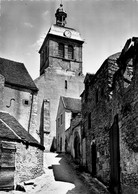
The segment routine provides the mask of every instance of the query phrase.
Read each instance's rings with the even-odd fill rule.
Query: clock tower
[[[40,75],[35,81],[36,86],[39,90],[36,99],[34,99],[34,112],[32,118],[33,118],[32,125],[32,130],[31,135],[35,134],[34,137],[44,145],[46,150],[51,150],[54,144],[54,140],[56,136],[56,120],[57,112],[60,96],[63,96],[75,98],[79,98],[84,88],[83,82],[84,78],[82,71],[82,46],[84,41],[82,39],[79,32],[72,28],[66,27],[66,23],[67,13],[63,9],[62,3],[56,11],[55,15],[56,19],[56,23],[52,25],[47,34],[39,51],[40,57]]]
[[[84,41],[82,39],[79,32],[72,28],[66,27],[66,23],[67,13],[63,10],[63,6],[61,3],[60,6],[56,11],[55,15],[56,19],[56,24],[52,25],[48,32],[42,45],[39,51],[40,55],[40,75],[42,75],[48,67],[55,69],[61,69],[74,72],[76,74],[82,74],[82,46]]]

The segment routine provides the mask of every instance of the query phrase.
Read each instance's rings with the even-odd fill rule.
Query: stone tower
[[[31,130],[32,134],[39,140],[40,138],[41,143],[45,146],[46,150],[50,150],[52,145],[53,140],[56,135],[56,117],[59,100],[61,96],[65,96],[70,97],[79,98],[81,93],[83,90],[83,83],[84,77],[82,73],[82,46],[84,42],[81,37],[79,32],[72,28],[66,27],[66,23],[67,13],[63,9],[62,3],[58,9],[57,9],[55,14],[56,20],[56,24],[52,25],[47,34],[39,51],[40,57],[40,76],[35,80],[35,84],[36,84],[39,90],[37,98],[35,102],[35,113],[33,113],[33,118],[35,118],[35,122],[33,122]]]

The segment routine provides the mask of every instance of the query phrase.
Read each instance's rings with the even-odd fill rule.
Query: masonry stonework
[[[32,97],[30,93],[31,92],[25,91],[20,91],[20,90],[7,87],[4,87],[3,103],[3,107],[2,105],[1,110],[8,112],[16,118],[22,125],[27,131],[28,129],[30,114],[30,109],[32,101]],[[25,104],[25,101],[27,101],[27,104]]]
[[[126,44],[121,54],[112,56],[104,63],[94,76],[87,75],[85,79],[85,90],[82,94],[82,112],[83,120],[82,120],[84,131],[86,134],[86,148],[87,152],[86,159],[86,165],[89,171],[107,185],[108,185],[112,192],[116,194],[120,193],[126,194],[130,193],[136,194],[138,191],[138,169],[137,165],[138,161],[138,150],[137,127],[137,116],[138,118],[137,103],[138,93],[137,88],[138,80],[137,76],[138,72],[137,66],[138,62],[137,52],[137,42],[133,39]],[[132,47],[127,45],[134,41],[134,45]]]
[[[30,146],[29,144],[28,149],[25,144],[20,143],[16,143],[16,147],[15,164],[16,167],[15,172],[15,184],[31,179],[35,178],[41,175],[44,173],[43,168],[43,151],[36,147]]]
[[[84,77],[75,75],[71,72],[67,72],[64,70],[60,70],[59,68],[56,72],[52,69],[48,68],[45,72],[46,73],[39,78],[35,80],[35,83],[39,89],[38,95],[37,108],[37,117],[36,122],[37,120],[37,124],[36,128],[41,131],[38,132],[41,134],[43,133],[40,129],[40,117],[42,109],[43,101],[43,99],[48,100],[50,104],[50,124],[49,122],[50,131],[46,133],[44,133],[44,147],[45,145],[46,150],[50,150],[53,138],[54,137],[56,136],[56,117],[58,106],[59,100],[61,95],[65,96],[69,96],[74,98],[78,98],[83,89],[83,81]],[[67,81],[67,90],[65,87],[65,81]]]

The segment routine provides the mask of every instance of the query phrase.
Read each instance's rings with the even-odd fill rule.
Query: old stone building
[[[85,89],[82,95],[82,117],[83,129],[86,135],[86,166],[93,176],[98,178],[107,185],[108,185],[112,192],[116,194],[122,193],[125,194],[131,193],[135,194],[138,193],[138,150],[137,127],[137,121],[138,85],[138,41],[136,37],[128,40],[123,49],[122,52],[111,56],[107,59],[105,61],[94,76],[89,75],[85,81]]]
[[[17,62],[10,60],[2,58],[0,58],[0,110],[8,112],[17,119],[24,128],[28,131],[29,131],[30,127],[31,116],[33,107],[33,101],[36,97],[37,92],[38,90],[35,84],[29,74],[23,63]]]
[[[80,93],[83,91],[83,81],[84,77],[82,74],[82,46],[84,41],[82,39],[79,32],[74,29],[65,26],[67,14],[63,10],[62,4],[59,9],[58,7],[55,15],[56,19],[56,24],[52,25],[49,30],[39,51],[40,57],[40,76],[35,80],[35,84],[36,84],[39,90],[38,94],[37,99],[34,103],[35,109],[37,113],[33,113],[34,121],[31,127],[31,134],[36,134],[37,139],[45,146],[46,150],[50,150],[53,138],[56,136],[56,117],[59,100],[61,96],[68,96],[76,98],[79,98]],[[38,131],[35,130],[38,129]]]
[[[43,153],[44,147],[37,142],[21,125],[15,118],[8,113],[4,112],[0,112],[0,178],[0,190],[10,190],[15,188],[16,184],[20,183],[20,182],[35,178],[35,177],[40,176],[43,172]]]
[[[56,130],[57,148],[57,152],[63,152],[67,151],[67,145],[69,142],[67,141],[66,136],[65,134],[67,129],[69,128],[71,124],[71,120],[77,116],[81,111],[81,101],[82,100],[68,97],[65,97],[61,96],[60,99],[57,113],[56,122]],[[76,136],[78,137],[78,132]],[[79,138],[78,138],[79,140],[81,139]],[[72,137],[71,140],[72,142]],[[80,137],[80,134],[79,135]]]
[[[78,113],[74,115],[75,116],[71,118],[70,126],[65,132],[65,143],[66,147],[65,151],[71,155],[75,160],[81,164],[83,164],[83,160],[84,160],[82,152],[82,137],[81,122],[82,118],[81,115],[81,111],[78,112]]]

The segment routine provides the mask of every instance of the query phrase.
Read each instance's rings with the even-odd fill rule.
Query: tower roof
[[[80,33],[74,29],[73,28],[63,27],[55,25],[52,25],[48,33],[48,34],[55,35],[63,37],[72,39],[80,41],[84,41],[83,40],[81,37]],[[66,34],[67,33],[69,34]]]

